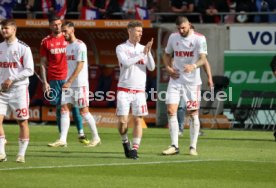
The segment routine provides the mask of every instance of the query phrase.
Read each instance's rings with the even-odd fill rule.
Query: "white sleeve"
[[[169,37],[166,48],[165,47],[165,52],[168,54],[172,54],[174,50],[173,47],[173,35],[172,33]]]
[[[25,52],[23,56],[23,67],[24,67],[22,71],[20,72],[18,73],[20,74],[10,76],[9,79],[13,81],[17,81],[22,80],[33,75],[34,73],[34,65],[32,53],[30,47],[27,47]]]
[[[123,66],[128,67],[135,64],[136,63],[142,59],[146,58],[145,57],[145,54],[143,52],[139,54],[136,55],[136,56],[129,58],[126,54],[126,52],[121,45],[120,45],[116,47],[116,53],[119,63]]]
[[[199,49],[199,54],[203,54],[201,53],[206,54],[207,54],[207,44],[205,36],[201,37],[199,37],[198,42],[199,42],[199,46],[198,51]]]
[[[152,55],[150,51],[146,57],[146,64],[147,68],[149,71],[153,71],[155,68],[155,63]]]
[[[87,49],[85,44],[83,42],[81,45],[80,43],[77,54],[77,59],[76,57],[77,62],[85,62],[87,57]]]

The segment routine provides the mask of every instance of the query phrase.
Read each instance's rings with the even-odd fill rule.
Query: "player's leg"
[[[128,138],[128,126],[127,121],[128,123],[128,117],[130,106],[129,94],[126,92],[122,91],[118,91],[117,94],[117,103],[116,114],[118,118],[118,123],[117,128],[118,126],[118,131],[121,137],[122,143],[124,150],[125,155],[128,159],[130,156],[131,146],[130,142]]]
[[[89,108],[88,107],[84,107],[80,109],[82,115],[84,120],[88,123],[90,130],[91,130],[92,138],[90,142],[87,146],[88,147],[94,147],[101,144],[101,140],[99,136],[95,120],[94,118],[89,111]]]
[[[55,87],[55,90],[57,90],[57,98],[58,98],[55,103],[56,103],[58,107],[60,103],[60,109],[57,109],[58,112],[57,115],[60,114],[60,116],[56,118],[60,120],[56,121],[59,126],[60,131],[60,135],[59,139],[52,143],[48,143],[48,146],[51,147],[66,147],[67,145],[67,137],[70,125],[70,113],[69,109],[68,104],[72,103],[72,97],[71,93],[65,92],[67,91],[62,91],[61,84],[64,82],[62,81],[51,81],[50,84],[51,88]],[[61,92],[61,94],[58,93],[60,90]]]
[[[75,122],[79,137],[79,141],[82,143],[87,144],[87,142],[89,142],[86,138],[85,134],[84,133],[83,125],[83,121],[79,108],[76,106],[72,106],[72,111],[74,122]]]
[[[184,129],[186,109],[185,104],[183,97],[181,97],[180,100],[177,112],[177,116],[179,127],[179,136],[183,136]]]
[[[5,150],[5,145],[6,141],[5,134],[4,130],[3,125],[4,116],[7,114],[8,108],[8,103],[7,103],[9,96],[8,92],[0,92],[0,162],[8,160],[7,159],[7,158]]]
[[[187,113],[190,119],[190,154],[193,155],[198,155],[197,150],[197,143],[199,134],[200,126],[199,116],[200,98],[200,86],[191,86],[185,85],[184,88],[185,86],[186,95],[184,96],[185,98],[187,110]]]
[[[130,94],[133,96],[133,100],[131,104],[132,106],[132,113],[134,117],[133,137],[133,144],[132,149],[130,153],[130,157],[134,159],[137,159],[138,157],[138,150],[140,146],[141,141],[143,132],[142,127],[143,116],[144,116],[148,115],[148,111],[147,106],[145,93],[143,92],[139,92],[135,94]]]
[[[59,134],[61,131],[61,122],[60,124],[61,118],[61,103],[62,91],[62,87],[65,82],[64,80],[52,80],[48,82],[50,83],[49,84],[51,89],[50,96],[51,101],[50,102],[51,105],[55,105],[56,107],[56,120],[58,128]]]
[[[0,114],[0,162],[6,161],[7,159],[5,149],[5,141],[6,141],[5,137],[5,133],[3,127],[3,123],[4,115]]]
[[[27,85],[23,85],[16,88],[12,88],[10,92],[11,96],[9,101],[9,105],[11,109],[14,113],[20,129],[18,138],[19,150],[17,156],[16,162],[20,163],[24,163],[25,161],[25,155],[29,142],[29,129],[28,125],[29,113],[29,98],[28,87]]]
[[[161,153],[165,155],[171,155],[180,153],[179,152],[178,141],[178,137],[179,127],[177,117],[177,110],[180,98],[181,86],[182,85],[175,85],[170,82],[168,86],[166,99],[167,109],[168,121],[170,133],[171,140],[171,144],[168,149],[165,150]]]
[[[24,120],[19,120],[17,121],[20,129],[19,134],[18,142],[19,146],[19,150],[17,156],[16,162],[23,163],[25,162],[25,155],[29,142],[29,133],[28,120],[26,119]]]
[[[88,124],[91,131],[92,137],[91,142],[88,141],[87,144],[88,147],[94,147],[100,144],[101,144],[101,139],[100,139],[96,125],[95,119],[94,118],[89,111],[89,92],[88,87],[84,86],[82,87],[74,88],[74,93],[75,91],[74,97],[75,95],[74,103],[75,107],[78,107],[82,116],[82,117]]]

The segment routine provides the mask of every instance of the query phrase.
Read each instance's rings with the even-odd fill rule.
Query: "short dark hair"
[[[182,23],[189,22],[188,18],[184,16],[179,16],[178,18],[177,16],[176,23],[177,27],[178,26],[182,24]]]
[[[2,27],[5,26],[11,25],[15,27],[17,27],[16,23],[14,19],[5,19],[1,21],[0,24]]]
[[[53,15],[49,15],[48,19],[49,23],[53,23],[52,22],[57,20],[61,20],[62,19],[58,16],[54,14]]]
[[[74,23],[71,21],[65,20],[67,21],[64,21],[63,25],[62,23],[62,28],[63,26],[74,27]]]
[[[141,22],[134,20],[133,20],[129,22],[127,26],[127,29],[138,27],[142,27],[143,26]]]

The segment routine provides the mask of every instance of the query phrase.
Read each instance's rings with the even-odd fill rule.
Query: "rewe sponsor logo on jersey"
[[[76,60],[74,55],[67,55],[66,58],[67,56],[67,60]]]
[[[175,56],[178,57],[194,57],[194,52],[192,51],[175,51]]]
[[[15,62],[0,62],[0,68],[17,68],[17,63]]]
[[[66,48],[55,48],[50,50],[51,54],[61,54],[66,53]]]

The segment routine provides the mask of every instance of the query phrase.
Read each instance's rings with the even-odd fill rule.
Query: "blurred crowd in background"
[[[84,19],[88,20],[103,19],[149,19],[155,22],[174,22],[177,15],[187,15],[190,20],[195,23],[232,23],[236,22],[240,23],[253,22],[257,23],[276,22],[276,0],[0,0],[0,19],[7,18],[46,18],[50,14],[57,14],[62,17],[68,19]]]

